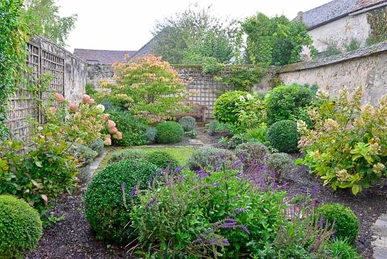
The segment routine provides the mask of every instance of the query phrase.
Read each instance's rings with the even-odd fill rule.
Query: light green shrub
[[[179,164],[175,158],[171,155],[168,153],[164,151],[156,151],[148,153],[145,156],[145,160],[157,166],[162,169],[166,169],[169,164],[169,169],[173,171],[175,169],[179,166]]]
[[[276,179],[280,179],[286,175],[290,173],[293,168],[293,161],[291,157],[286,153],[271,153],[273,154],[268,154],[264,162],[269,168],[269,169],[274,171],[276,176]]]
[[[9,195],[0,195],[0,259],[22,258],[23,253],[29,251],[33,251],[36,247],[42,235],[42,224],[38,212],[35,210],[27,203],[25,201]]]
[[[210,147],[206,148],[199,148],[192,154],[187,163],[187,167],[191,170],[197,170],[220,165],[224,163],[228,165],[237,160],[237,158],[234,153],[228,150]]]
[[[156,125],[157,132],[156,141],[157,143],[166,144],[170,144],[177,143],[182,141],[184,135],[184,131],[182,126],[179,123],[171,121],[166,121],[168,122],[163,122]]]
[[[182,126],[185,132],[195,130],[196,126],[196,121],[194,117],[190,116],[184,116],[179,119],[179,122]]]
[[[268,149],[264,144],[256,142],[251,142],[247,143],[243,143],[237,146],[236,145],[235,152],[236,156],[240,158],[243,162],[245,171],[250,165],[254,163],[258,164],[262,164],[265,157],[269,153]]]
[[[115,162],[118,162],[122,160],[138,160],[145,159],[146,152],[144,150],[140,149],[127,149],[123,151],[116,151],[112,153],[108,160],[107,164],[111,164]]]

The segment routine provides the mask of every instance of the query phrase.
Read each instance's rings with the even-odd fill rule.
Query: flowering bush
[[[140,116],[150,118],[149,122],[154,122],[170,118],[175,113],[185,107],[184,101],[187,96],[187,92],[184,83],[179,77],[177,71],[172,68],[169,63],[161,60],[161,57],[157,57],[152,55],[137,58],[135,61],[124,63],[116,63],[113,65],[115,73],[113,77],[117,84],[110,84],[104,81],[102,85],[111,90],[103,96],[108,100],[113,100],[113,103],[119,104],[123,108],[128,108],[136,114]]]
[[[354,195],[361,192],[363,188],[368,188],[386,173],[385,164],[387,161],[387,137],[385,130],[387,123],[385,116],[387,113],[387,96],[382,96],[376,108],[369,104],[363,105],[361,103],[363,92],[363,88],[358,88],[353,94],[350,100],[347,91],[344,87],[340,92],[337,100],[329,100],[326,95],[319,111],[314,110],[310,110],[309,114],[315,123],[315,129],[307,129],[305,123],[299,122],[298,129],[302,136],[299,142],[299,146],[305,155],[305,159],[297,162],[307,164],[310,169],[324,180],[324,184],[330,184],[333,189],[342,188],[351,188]]]
[[[265,106],[263,100],[257,95],[251,94],[247,92],[241,91],[231,91],[223,94],[216,99],[214,107],[214,115],[217,120],[222,123],[227,123],[233,126],[231,129],[233,133],[236,133],[244,131],[249,128],[253,128],[265,121],[266,115]]]

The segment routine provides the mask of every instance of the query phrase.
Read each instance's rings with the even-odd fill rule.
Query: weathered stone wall
[[[112,66],[112,64],[88,64],[87,67],[87,78],[86,83],[92,85],[94,89],[99,90],[101,89],[100,84],[100,80],[105,80],[112,81],[112,78],[114,74],[114,70]]]
[[[324,52],[329,44],[336,45],[341,48],[342,51],[345,51],[345,45],[349,43],[352,39],[356,39],[361,45],[361,46],[365,46],[366,39],[368,38],[370,31],[370,26],[367,21],[367,13],[362,13],[362,14],[350,16],[347,16],[337,20],[308,31],[308,34],[313,38],[313,44],[319,52]]]
[[[333,57],[319,59],[315,61],[292,64],[283,67],[277,71],[277,74],[284,84],[288,85],[293,83],[315,85],[323,89],[328,87],[330,95],[335,95],[345,85],[350,92],[360,86],[365,89],[364,102],[370,103],[376,105],[379,99],[382,95],[387,94],[387,41],[376,45],[360,49],[356,51]]]

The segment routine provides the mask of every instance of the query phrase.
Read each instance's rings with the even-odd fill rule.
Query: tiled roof
[[[125,55],[129,55],[129,57],[133,56],[138,52],[136,51],[128,51],[106,50],[102,50],[82,49],[74,49],[74,55],[78,56],[79,57],[86,62],[96,64],[94,63],[105,64],[112,64],[118,61],[120,62],[124,62],[125,60]]]
[[[362,9],[385,2],[387,2],[386,0],[359,0],[357,5],[353,11],[361,10]]]
[[[334,0],[323,5],[318,7],[302,13],[302,20],[306,25],[308,29],[311,29],[340,18],[348,14],[354,10],[357,5],[358,0]]]

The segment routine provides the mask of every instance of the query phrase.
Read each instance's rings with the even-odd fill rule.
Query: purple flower
[[[322,216],[318,224],[318,228],[322,228],[323,224],[325,220],[324,216]]]
[[[200,179],[201,180],[210,175],[203,169],[199,169],[201,170],[197,170],[196,172],[198,175]]]
[[[242,225],[239,226],[243,229],[241,230],[243,230],[248,234],[250,235],[250,233],[246,226]]]
[[[148,210],[151,205],[157,200],[153,199],[150,201],[149,202],[145,207],[145,210]]]
[[[247,208],[242,208],[235,210],[232,214],[233,216],[246,211],[249,209]]]
[[[183,172],[181,171],[185,168],[183,167],[176,167],[173,172],[175,174],[179,174],[181,172]]]
[[[132,198],[136,193],[136,186],[132,188],[130,192],[130,198]]]
[[[242,161],[240,160],[238,160],[232,164],[231,167],[232,169],[236,169],[238,166],[242,164]]]
[[[217,171],[222,164],[220,163],[218,163],[214,165],[213,170],[215,173]]]
[[[122,191],[124,191],[126,186],[126,182],[123,182],[121,186]]]

